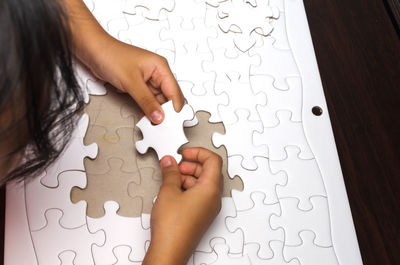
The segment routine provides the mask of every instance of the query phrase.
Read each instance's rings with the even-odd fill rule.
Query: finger
[[[159,65],[158,70],[158,77],[151,79],[151,82],[154,87],[159,87],[167,99],[173,101],[175,111],[180,111],[184,104],[184,97],[182,92],[169,66],[167,61],[163,57],[163,62]]]
[[[200,175],[202,171],[202,167],[201,164],[194,162],[184,161],[180,163],[179,167],[180,171],[182,174],[194,176],[198,178]]]
[[[178,164],[172,156],[165,156],[161,159],[160,164],[162,172],[163,180],[162,186],[169,186],[180,189],[181,185],[181,174],[179,170]]]
[[[156,97],[156,98],[159,103],[162,104],[166,103],[168,101],[164,95],[163,94],[159,94],[154,96]]]
[[[197,181],[197,179],[190,175],[182,175],[183,177],[182,176],[183,181],[182,183],[182,187],[187,190],[187,189],[191,189],[192,187],[196,185]]]
[[[199,162],[202,166],[202,172],[201,177],[209,178],[216,182],[220,182],[221,180],[220,174],[221,176],[222,159],[220,156],[213,152],[204,148],[198,147],[193,148],[189,148],[182,150],[182,154],[185,159],[195,162]]]
[[[139,86],[134,89],[127,87],[127,92],[131,95],[141,108],[145,114],[154,124],[158,124],[162,122],[164,118],[164,113],[162,109],[160,104],[155,96],[150,90],[148,86],[147,86],[145,82],[140,82]],[[142,78],[139,74],[136,78]]]

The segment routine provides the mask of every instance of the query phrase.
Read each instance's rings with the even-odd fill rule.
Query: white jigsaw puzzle
[[[136,146],[138,152],[144,154],[150,146],[156,151],[159,159],[166,155],[172,155],[179,164],[183,156],[177,153],[180,146],[188,142],[183,130],[183,125],[184,121],[193,120],[194,116],[193,109],[187,104],[177,113],[174,108],[171,100],[161,105],[165,114],[165,117],[162,123],[157,125],[152,125],[151,121],[145,116],[136,124],[142,132],[143,136],[143,140],[137,141]]]
[[[330,125],[329,119],[302,0],[115,0],[85,0],[86,4],[102,27],[112,36],[128,44],[152,51],[166,58],[188,103],[178,114],[170,101],[164,104],[165,120],[159,125],[154,125],[145,117],[136,124],[142,130],[143,140],[136,142],[136,149],[143,154],[150,147],[155,149],[159,158],[167,154],[172,155],[179,162],[182,158],[176,151],[187,141],[182,127],[195,126],[198,122],[194,112],[205,111],[210,113],[209,122],[222,122],[226,131],[225,136],[217,133],[212,136],[213,145],[226,147],[228,158],[228,172],[230,176],[238,176],[243,182],[243,191],[231,190],[232,197],[223,197],[221,211],[197,246],[187,265],[315,265],[362,264]],[[96,143],[85,147],[83,140],[89,123],[87,115],[83,115],[67,147],[54,164],[46,169],[46,173],[20,185],[9,184],[7,190],[5,253],[5,264],[60,265],[140,265],[150,244],[150,214],[143,214],[139,217],[122,217],[116,212],[120,207],[117,202],[109,201],[104,204],[105,215],[99,219],[86,216],[86,202],[71,203],[71,187],[85,188],[87,180],[83,161],[85,157],[95,158],[98,152]],[[105,84],[77,61],[73,66],[86,103],[90,102],[91,95],[106,95]],[[319,106],[325,111],[322,117],[313,116],[310,111],[313,106]],[[101,128],[106,135],[111,128]]]
[[[236,115],[238,120],[237,122],[225,126],[226,133],[223,135],[219,133],[214,133],[212,137],[212,141],[216,147],[225,146],[228,154],[228,156],[239,155],[243,157],[241,164],[244,168],[251,170],[257,169],[257,164],[254,160],[254,157],[259,156],[267,156],[267,149],[263,146],[256,146],[251,144],[254,131],[261,133],[263,129],[262,127],[262,123],[258,121],[249,121],[250,114],[248,110],[244,109],[240,109],[236,111]]]

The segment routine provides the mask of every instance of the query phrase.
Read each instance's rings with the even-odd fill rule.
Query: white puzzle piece
[[[46,174],[41,179],[41,183],[46,186],[53,188],[58,186],[58,177],[60,173],[64,171],[71,170],[84,171],[84,163],[83,161],[85,157],[89,157],[93,159],[96,157],[98,151],[98,147],[96,143],[93,143],[87,146],[84,145],[83,140],[87,130],[89,122],[89,118],[87,114],[84,114],[80,119],[77,126],[74,131],[71,138],[69,143],[64,150],[60,155],[56,161],[46,169]]]
[[[212,60],[207,60],[203,62],[203,68],[205,72],[211,72],[215,73],[215,81],[221,83],[234,82],[237,80],[244,83],[249,83],[249,77],[250,67],[260,65],[260,57],[256,55],[251,56],[247,53],[242,53],[241,51],[235,50],[235,53],[228,54],[228,50],[225,48],[220,48],[213,50]],[[231,74],[236,72],[236,76]]]
[[[312,205],[309,199],[314,196],[326,196],[326,192],[321,173],[320,173],[316,159],[301,159],[297,156],[300,154],[300,149],[295,146],[287,146],[285,149],[287,153],[287,159],[278,161],[270,160],[271,172],[277,173],[280,171],[285,171],[287,175],[287,184],[283,186],[279,186],[276,188],[276,192],[279,198],[292,197],[298,198],[300,201],[298,205],[300,210],[312,210]]]
[[[105,231],[106,235],[106,243],[102,246],[94,246],[92,250],[95,259],[96,265],[107,264],[112,264],[116,262],[116,259],[113,253],[114,246],[125,245],[130,247],[132,251],[129,256],[130,261],[142,261],[145,255],[145,243],[150,240],[150,230],[143,228],[142,222],[142,218],[148,218],[150,215],[142,215],[142,217],[124,217],[117,214],[119,207],[118,203],[112,201],[108,201],[104,203],[105,214],[102,218],[95,218],[87,217],[87,220],[89,231],[94,232],[101,230]]]
[[[256,243],[260,245],[259,256],[265,259],[273,257],[273,253],[268,243],[272,240],[284,240],[284,233],[283,229],[271,228],[269,222],[270,217],[280,213],[280,207],[278,203],[274,204],[264,204],[265,194],[259,192],[251,193],[251,198],[254,203],[253,207],[242,211],[237,211],[237,217],[228,217],[226,220],[226,224],[229,230],[232,231],[242,230],[244,234],[245,243]]]
[[[240,80],[240,76],[235,73],[231,73],[229,77],[231,81],[228,83],[215,83],[215,91],[217,95],[223,92],[227,93],[229,98],[229,104],[226,106],[222,105],[217,108],[222,118],[225,125],[234,123],[237,121],[237,117],[235,115],[235,111],[239,109],[245,109],[250,112],[250,116],[247,119],[251,121],[259,121],[260,117],[256,109],[258,105],[264,105],[267,103],[266,96],[263,92],[253,93],[250,83],[242,82]]]
[[[298,155],[303,159],[310,159],[314,157],[308,143],[304,133],[303,127],[301,122],[294,122],[290,119],[292,115],[290,111],[278,111],[277,116],[280,122],[276,127],[264,127],[263,133],[254,132],[253,141],[256,146],[262,145],[266,145],[268,149],[268,157],[272,160],[284,160],[286,157],[285,147],[289,145],[297,146],[301,149],[301,153]]]
[[[193,28],[188,29],[183,27],[182,24],[186,21],[181,17],[169,16],[168,19],[169,26],[161,30],[159,36],[162,41],[173,43],[175,54],[185,54],[185,45],[188,43],[195,43],[197,46],[197,51],[200,53],[206,53],[210,52],[210,50],[207,42],[207,38],[217,38],[217,32],[214,28],[206,26],[204,22],[204,18],[192,18],[191,23]],[[186,2],[190,2],[193,0],[183,0]],[[204,16],[205,14],[205,8],[204,10]]]
[[[229,254],[229,246],[225,244],[215,244],[213,248],[213,252],[207,254],[211,256],[210,260],[214,259],[214,261],[210,263],[206,263],[202,262],[201,264],[209,265],[213,264],[214,265],[228,265],[226,264],[233,265],[252,265],[250,262],[249,258],[246,256],[241,256],[237,257]],[[205,255],[201,255],[202,259],[208,259]]]
[[[250,81],[253,92],[264,92],[267,98],[267,105],[257,106],[257,110],[265,128],[278,126],[279,122],[276,114],[280,110],[288,110],[292,112],[291,120],[301,122],[302,107],[301,103],[302,88],[301,79],[297,77],[288,77],[286,80],[290,89],[286,90],[278,90],[273,85],[274,80],[271,76],[262,75],[250,76]]]
[[[42,229],[31,233],[35,248],[36,255],[39,265],[59,264],[59,254],[65,251],[74,251],[76,254],[74,265],[88,265],[95,264],[93,258],[91,250],[92,244],[99,245],[103,245],[106,239],[103,231],[99,231],[93,234],[88,231],[86,224],[73,229],[66,229],[60,226],[59,220],[62,218],[63,212],[58,209],[49,209],[45,214],[47,221],[47,225]]]
[[[159,159],[166,155],[172,155],[178,163],[181,161],[181,155],[176,152],[180,146],[188,142],[183,130],[183,125],[184,121],[194,119],[194,114],[193,110],[189,105],[185,105],[180,112],[176,113],[171,100],[162,105],[165,115],[165,117],[162,123],[157,125],[152,125],[149,119],[145,116],[136,124],[142,132],[143,136],[143,140],[137,141],[136,146],[138,152],[144,154],[150,146],[157,152],[157,154]]]
[[[286,262],[283,256],[283,249],[284,245],[283,242],[279,241],[270,241],[269,245],[273,252],[273,257],[269,259],[261,259],[258,255],[260,248],[261,247],[257,244],[246,244],[244,247],[244,254],[248,256],[250,260],[252,265],[302,265],[296,260],[291,260],[290,262]]]
[[[253,170],[257,169],[257,164],[254,160],[254,156],[266,156],[267,152],[264,146],[256,146],[251,144],[254,131],[256,132],[262,133],[262,126],[261,122],[257,121],[248,121],[249,115],[250,115],[248,111],[244,109],[236,110],[236,115],[238,119],[237,123],[230,124],[225,126],[226,133],[223,135],[219,133],[214,133],[212,137],[212,141],[216,147],[225,146],[227,150],[228,156],[240,155],[244,158],[241,164],[245,169]]]
[[[285,233],[285,245],[298,245],[302,243],[299,237],[299,233],[304,230],[308,230],[313,231],[316,235],[315,244],[325,247],[332,246],[331,234],[329,225],[329,209],[326,197],[317,196],[310,198],[313,208],[308,211],[303,211],[298,208],[299,199],[295,198],[288,198],[280,199],[281,215],[277,214],[271,216],[270,223],[272,228],[276,229],[280,227],[284,229]]]
[[[214,82],[208,82],[204,84],[204,88],[206,91],[204,95],[197,95],[191,92],[195,84],[185,81],[180,81],[179,84],[184,95],[188,102],[192,107],[195,112],[202,110],[209,112],[210,114],[209,122],[214,123],[218,122],[222,122],[222,119],[219,113],[218,108],[219,105],[227,105],[229,101],[226,93],[222,93],[218,95],[215,94],[214,89]]]
[[[250,197],[251,193],[258,191],[263,192],[265,195],[264,204],[271,204],[278,203],[278,200],[276,192],[277,185],[285,185],[287,182],[287,176],[284,172],[271,173],[268,159],[264,157],[255,157],[254,160],[258,166],[256,170],[246,170],[241,166],[242,156],[232,156],[228,158],[228,171],[230,176],[240,176],[244,183],[245,183],[243,191],[232,190],[232,197],[234,200],[237,211],[244,210],[251,208],[254,204]]]
[[[175,5],[174,0],[154,0],[150,1],[146,0],[126,0],[126,2],[125,6],[123,10],[128,13],[133,14],[139,13],[145,17],[150,20],[157,20],[161,18],[159,17],[163,17],[163,12],[171,12],[174,8]]]
[[[86,201],[81,201],[75,204],[70,201],[70,194],[72,187],[77,186],[85,189],[87,181],[85,172],[77,171],[64,171],[59,176],[59,185],[55,188],[50,188],[41,184],[40,177],[25,181],[25,196],[30,229],[32,231],[36,231],[44,228],[46,224],[45,213],[48,209],[59,209],[64,213],[60,221],[60,225],[65,228],[75,228],[84,225],[86,222],[86,209],[87,205]]]
[[[140,261],[131,261],[129,258],[130,255],[132,251],[130,247],[125,245],[120,245],[122,246],[118,246],[113,249],[113,253],[115,257],[117,260],[117,262],[112,264],[113,265],[139,265],[143,263]]]
[[[72,251],[64,251],[66,252],[62,252],[59,256],[59,259],[61,263],[61,265],[74,265],[74,261],[75,259],[76,253]]]
[[[225,221],[227,217],[232,217],[236,216],[236,211],[234,203],[232,198],[227,197],[223,197],[221,209],[218,215],[213,222],[207,231],[203,236],[200,242],[196,248],[196,251],[201,252],[212,252],[210,245],[211,240],[215,238],[221,238],[225,239],[226,243],[229,247],[231,253],[242,253],[243,248],[244,240],[242,232],[238,230],[233,232],[229,231],[226,226]]]
[[[249,51],[250,55],[258,55],[262,58],[269,58],[262,60],[260,66],[251,66],[250,71],[250,75],[270,75],[275,79],[273,85],[278,89],[286,90],[289,89],[286,81],[284,80],[288,77],[301,77],[295,61],[292,54],[290,50],[283,50],[277,49],[273,46],[274,40],[273,38],[263,38],[263,45],[257,46]]]
[[[299,233],[302,240],[301,244],[296,246],[285,246],[283,251],[285,259],[288,260],[296,259],[302,264],[316,265],[320,265],[322,260],[324,265],[339,265],[335,252],[333,247],[324,247],[318,246],[314,243],[315,235],[312,231],[303,231]]]

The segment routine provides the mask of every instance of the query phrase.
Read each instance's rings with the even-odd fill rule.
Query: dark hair
[[[82,93],[74,74],[70,42],[70,33],[67,17],[61,0],[1,0],[0,6],[0,115],[9,108],[16,109],[15,106],[24,110],[23,114],[18,116],[15,110],[11,110],[13,114],[11,125],[0,124],[0,139],[6,139],[17,131],[23,130],[27,137],[28,141],[19,140],[18,146],[12,153],[24,152],[24,158],[21,164],[0,180],[0,184],[12,179],[20,179],[38,174],[58,157],[65,147],[76,124],[76,115],[81,109],[83,104]]]

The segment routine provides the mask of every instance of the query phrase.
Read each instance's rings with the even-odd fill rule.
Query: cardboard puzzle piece
[[[127,188],[129,183],[133,182],[140,183],[140,172],[125,172],[121,169],[123,164],[123,160],[116,158],[111,158],[107,161],[109,166],[110,170],[104,174],[92,174],[88,175],[88,181],[87,186],[82,188],[74,187],[71,191],[71,198],[72,202],[76,203],[80,201],[87,201],[87,210],[86,212],[87,216],[94,218],[99,218],[104,216],[104,202],[111,200],[118,202],[120,206],[118,214],[122,216],[131,217],[140,216],[142,212],[141,202],[139,198],[133,198],[128,195]]]
[[[244,168],[251,170],[255,170],[258,166],[254,159],[255,156],[266,156],[267,154],[265,147],[261,146],[256,146],[251,144],[253,135],[253,132],[258,131],[260,134],[262,131],[262,126],[261,122],[257,121],[249,121],[250,113],[244,109],[240,109],[235,112],[238,119],[238,122],[231,124],[225,126],[226,130],[226,134],[222,135],[223,134],[216,133],[212,136],[212,140],[215,146],[219,147],[223,144],[226,148],[229,156],[240,155],[244,158],[241,164]]]
[[[188,43],[193,43],[197,44],[197,51],[200,53],[206,53],[211,52],[208,45],[207,38],[217,38],[217,30],[211,27],[207,27],[204,22],[204,18],[193,18],[189,21],[193,28],[187,28],[182,24],[186,22],[183,17],[169,16],[168,19],[169,26],[161,30],[159,35],[160,39],[164,42],[168,42],[174,46],[174,50],[176,54],[182,54],[186,53],[185,45]],[[184,2],[192,3],[192,0],[184,0]],[[205,16],[205,8],[204,12],[203,16]]]
[[[106,131],[103,139],[111,143],[117,143],[120,139],[116,131],[122,127],[127,128],[134,128],[135,124],[139,120],[138,113],[139,113],[137,105],[129,95],[125,93],[118,93],[117,89],[110,87],[107,91],[107,96],[91,96],[90,100],[91,102],[86,106],[85,111],[90,117],[89,126],[102,126]]]
[[[161,174],[161,171],[159,167],[155,168],[141,168],[140,171],[142,177],[139,182],[132,182],[128,184],[128,193],[131,198],[135,199],[135,198],[140,200],[141,212],[146,213],[150,213],[152,208],[154,199],[157,195],[161,186],[162,182],[160,179],[158,179]]]
[[[211,115],[209,121],[213,123],[219,122],[223,121],[219,113],[218,108],[219,105],[228,105],[229,102],[227,93],[222,93],[218,95],[215,94],[214,89],[214,82],[208,82],[204,84],[205,94],[203,95],[197,95],[191,92],[195,84],[185,81],[180,81],[179,84],[184,95],[188,102],[193,108],[195,112],[202,110],[209,112]]]
[[[230,156],[228,162],[229,168],[228,170],[230,175],[236,175],[240,176],[245,184],[243,191],[232,190],[232,196],[237,210],[245,210],[251,208],[254,204],[250,197],[253,192],[259,191],[265,194],[264,204],[271,204],[278,203],[278,198],[276,192],[276,188],[279,185],[285,185],[287,181],[287,177],[285,173],[281,172],[275,173],[275,174],[271,172],[268,159],[263,157],[255,157],[254,159],[258,166],[256,170],[247,170],[242,167],[242,156]]]
[[[231,73],[229,77],[231,81],[228,83],[215,83],[215,93],[219,94],[223,92],[227,93],[229,98],[229,103],[227,106],[221,105],[217,108],[222,118],[225,125],[234,123],[238,120],[235,112],[239,109],[246,109],[249,113],[250,117],[247,117],[247,120],[254,121],[259,121],[260,117],[256,109],[258,105],[264,105],[268,102],[265,93],[262,92],[254,93],[251,87],[250,83],[240,81],[240,76],[235,73]]]
[[[279,90],[274,87],[273,84],[274,79],[270,76],[256,75],[258,76],[251,76],[250,79],[251,86],[253,91],[266,93],[267,99],[267,104],[262,106],[257,106],[257,110],[262,121],[264,127],[274,127],[278,125],[279,121],[276,114],[279,110],[288,110],[292,112],[291,121],[301,122],[302,118],[302,103],[301,99],[302,95],[302,86],[301,79],[296,77],[287,78],[286,81],[289,85],[289,90]]]
[[[303,159],[312,159],[314,156],[310,148],[305,135],[302,124],[301,122],[293,122],[291,119],[292,113],[289,111],[278,111],[277,116],[280,122],[277,127],[264,127],[263,133],[254,132],[253,139],[253,143],[257,146],[262,145],[266,145],[268,149],[268,157],[272,160],[284,160],[286,157],[285,147],[289,145],[298,146],[301,151],[299,157]]]
[[[210,245],[211,240],[215,238],[221,238],[225,239],[226,243],[229,247],[231,253],[242,253],[243,249],[244,239],[242,231],[236,230],[232,232],[228,230],[227,226],[225,221],[227,217],[232,217],[236,216],[236,209],[232,198],[228,197],[223,197],[221,202],[222,202],[221,210],[207,231],[203,236],[201,240],[196,248],[196,251],[201,252],[212,252]]]
[[[87,222],[89,231],[94,232],[102,230],[106,233],[106,240],[104,246],[93,246],[92,250],[96,265],[107,264],[112,264],[116,262],[116,259],[113,253],[114,247],[121,245],[129,246],[132,250],[129,256],[130,261],[142,261],[145,255],[145,242],[150,240],[150,232],[148,229],[144,229],[142,225],[142,219],[150,216],[145,214],[141,217],[122,217],[117,214],[119,207],[118,203],[113,201],[109,201],[104,204],[104,208],[106,213],[102,218],[93,218],[87,217]],[[118,225],[118,229],[114,228]]]
[[[139,13],[143,16],[150,20],[157,20],[164,17],[163,12],[171,12],[174,8],[175,4],[175,0],[155,0],[151,1],[143,0],[127,0],[124,8],[124,12],[131,14],[135,14]]]
[[[157,125],[152,125],[149,119],[145,116],[136,124],[142,132],[143,136],[143,140],[137,141],[136,144],[136,148],[141,155],[146,152],[149,147],[151,147],[156,150],[159,159],[166,155],[172,155],[178,163],[181,161],[181,155],[176,152],[180,146],[188,142],[183,130],[183,122],[186,120],[192,120],[194,117],[193,109],[187,104],[182,108],[180,112],[175,112],[173,105],[171,100],[162,105],[165,115],[165,117],[162,123]]]
[[[133,261],[129,260],[129,257],[132,251],[130,247],[125,245],[120,245],[122,246],[117,246],[113,249],[113,253],[118,262],[112,264],[115,265],[139,265],[143,263],[140,261]]]
[[[274,28],[270,25],[270,20],[279,18],[280,12],[276,7],[270,7],[268,1],[258,1],[256,5],[252,5],[249,1],[235,0],[227,1],[220,3],[218,13],[218,27],[225,33],[232,32],[237,33],[234,39],[235,44],[240,50],[245,51],[249,50],[255,43],[254,38],[252,34],[256,33],[263,36],[268,36]]]
[[[95,233],[90,233],[86,224],[76,228],[70,229],[66,229],[60,225],[59,221],[62,217],[63,213],[60,209],[49,209],[45,214],[47,222],[47,225],[42,229],[31,233],[35,249],[37,260],[39,264],[59,264],[59,254],[65,251],[72,251],[77,254],[74,261],[74,265],[89,265],[94,264],[91,248],[95,246],[99,246],[103,245],[106,239],[105,235],[103,231],[98,231]]]
[[[194,85],[192,89],[192,92],[197,95],[202,95],[205,93],[204,84],[208,81],[214,81],[215,77],[213,73],[207,73],[203,71],[202,65],[203,61],[212,59],[212,55],[211,52],[207,52],[203,53],[198,52],[198,47],[196,43],[186,43],[184,46],[184,52],[181,54],[176,54],[173,62],[169,62],[170,67],[176,78],[178,82],[181,81],[187,81],[193,83]]]
[[[250,55],[258,55],[262,58],[260,66],[251,66],[250,71],[250,75],[270,75],[275,79],[273,85],[278,89],[285,90],[289,89],[288,85],[285,80],[288,77],[300,77],[300,74],[292,53],[291,50],[285,50],[277,49],[273,46],[274,40],[273,38],[263,38],[263,45],[256,46],[252,48],[249,52]]]
[[[285,148],[287,155],[287,159],[278,161],[270,160],[271,171],[276,173],[284,171],[287,175],[287,184],[283,186],[277,186],[276,191],[279,198],[292,197],[298,198],[299,202],[298,206],[300,210],[312,210],[312,205],[309,199],[315,196],[327,196],[321,173],[316,160],[314,159],[302,159],[298,157],[301,151],[297,146],[288,146]]]
[[[284,246],[283,253],[286,260],[290,260],[294,259],[298,260],[300,264],[320,265],[322,260],[324,265],[339,265],[339,263],[333,247],[323,247],[316,245],[314,241],[315,237],[314,233],[310,231],[303,231],[299,233],[302,240],[300,245],[294,246]]]
[[[63,213],[63,214],[60,220],[60,225],[65,228],[75,228],[84,225],[86,222],[86,202],[80,202],[76,204],[71,202],[69,195],[73,186],[78,186],[81,188],[86,188],[86,177],[85,172],[77,171],[64,171],[59,176],[59,185],[55,188],[50,188],[41,184],[40,177],[34,178],[25,181],[25,201],[27,208],[27,214],[29,222],[30,231],[36,231],[42,229],[46,226],[46,221],[45,214],[48,209],[60,209]]]
[[[249,243],[256,243],[260,245],[260,249],[258,253],[259,257],[265,259],[273,257],[273,253],[269,245],[270,240],[279,240],[283,241],[285,238],[283,229],[272,228],[269,223],[272,216],[280,213],[280,208],[278,203],[274,204],[264,204],[265,194],[261,192],[255,192],[250,195],[254,203],[254,207],[241,211],[237,211],[237,217],[230,217],[226,218],[226,224],[230,232],[239,230],[243,231],[246,244]]]
[[[111,158],[118,158],[124,160],[121,169],[122,170],[129,173],[138,172],[138,168],[135,162],[137,155],[134,145],[133,133],[134,129],[132,128],[119,128],[116,132],[117,136],[120,140],[114,143],[108,141],[103,138],[107,130],[102,126],[91,126],[88,131],[85,141],[90,142],[94,142],[98,144],[100,148],[97,156],[95,160],[87,159],[84,160],[85,168],[88,175],[93,174],[106,174],[109,170],[108,160]]]
[[[253,66],[260,65],[260,57],[256,55],[249,56],[249,53],[243,53],[240,51],[235,50],[235,54],[230,53],[224,48],[219,48],[212,51],[213,55],[212,60],[208,60],[203,62],[203,67],[205,72],[212,72],[215,74],[215,78],[216,82],[221,82],[223,83],[236,81],[236,77],[240,82],[249,83],[249,77],[250,67]],[[230,75],[235,72],[238,77]]]
[[[246,256],[237,256],[230,254],[229,253],[229,246],[225,244],[218,243],[213,246],[213,252],[201,255],[202,260],[214,260],[211,262],[201,262],[201,264],[210,265],[212,264],[217,265],[227,265],[225,264],[234,265],[252,265],[248,257]],[[208,257],[205,256],[210,256]]]
[[[298,208],[299,199],[295,198],[288,198],[280,199],[281,214],[276,214],[271,217],[270,222],[272,228],[276,229],[280,227],[284,229],[285,235],[285,245],[297,245],[301,244],[301,240],[299,237],[299,233],[304,230],[308,230],[313,231],[316,235],[315,244],[325,247],[332,246],[331,232],[330,230],[329,209],[328,202],[326,197],[317,196],[310,198],[313,208],[308,211],[303,211]]]
[[[185,128],[184,130],[189,142],[181,147],[181,150],[186,148],[195,147],[202,147],[212,151],[219,155],[223,161],[222,168],[223,184],[223,188],[222,197],[232,197],[232,190],[242,191],[244,187],[243,186],[243,182],[239,176],[239,174],[233,174],[229,175],[228,170],[228,159],[227,152],[224,146],[217,148],[213,145],[211,138],[212,134],[217,132],[222,134],[225,133],[225,128],[221,122],[217,123],[209,123],[210,115],[208,112],[200,111],[195,113],[199,121],[197,126]]]
[[[59,173],[69,170],[79,170],[83,171],[85,169],[83,161],[84,157],[89,157],[93,159],[96,157],[98,150],[97,144],[93,143],[89,145],[85,145],[83,139],[87,130],[89,121],[89,117],[84,114],[80,119],[77,126],[73,132],[69,143],[59,157],[53,164],[46,168],[46,173],[40,180],[43,185],[51,188],[55,188],[59,185],[58,180]]]
[[[260,246],[257,244],[245,244],[244,249],[244,254],[248,256],[250,260],[252,265],[302,265],[296,260],[292,260],[288,262],[286,262],[283,256],[283,251],[284,243],[280,241],[270,241],[269,245],[273,252],[273,257],[269,259],[261,259],[258,255],[259,249],[260,251]],[[303,263],[306,264],[308,263]]]

